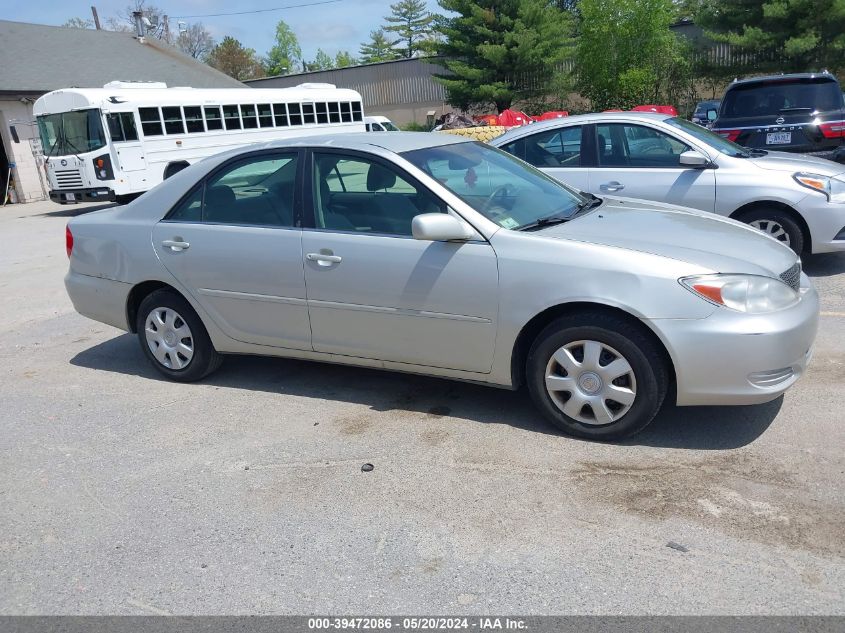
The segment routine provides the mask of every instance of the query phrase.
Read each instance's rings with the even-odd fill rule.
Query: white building
[[[41,167],[39,142],[31,106],[38,97],[53,90],[72,87],[99,88],[112,80],[145,81],[161,81],[170,86],[188,86],[198,88],[244,88],[244,84],[208,66],[153,38],[138,39],[133,33],[59,27],[22,23],[0,20],[0,97],[0,203],[5,188],[9,162],[14,164],[14,199],[20,202],[47,199],[48,187]]]

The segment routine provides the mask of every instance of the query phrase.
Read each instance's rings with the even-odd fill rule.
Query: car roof
[[[494,145],[498,146],[500,141],[548,130],[578,124],[586,124],[600,122],[633,121],[664,121],[673,117],[662,113],[646,112],[624,111],[620,112],[601,112],[565,117],[538,122],[512,129],[491,141]]]
[[[815,73],[800,73],[778,74],[753,77],[742,79],[736,79],[728,86],[728,90],[734,87],[756,83],[763,83],[774,80],[807,79],[826,79],[832,81],[837,81],[835,77],[826,71]]]
[[[301,136],[275,140],[258,145],[248,149],[277,149],[293,147],[320,147],[367,151],[371,151],[374,146],[396,153],[466,142],[473,142],[473,140],[449,134],[425,132],[358,132],[341,134]]]

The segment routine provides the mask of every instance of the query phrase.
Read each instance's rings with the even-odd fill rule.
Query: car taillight
[[[742,130],[720,129],[721,130],[712,130],[716,132],[716,133],[730,141],[735,142],[739,136]]]
[[[72,253],[73,247],[74,242],[72,233],[68,225],[66,228],[66,250],[68,258],[70,258]]]
[[[836,121],[834,122],[820,123],[818,126],[825,138],[840,138],[845,136],[845,121]]]

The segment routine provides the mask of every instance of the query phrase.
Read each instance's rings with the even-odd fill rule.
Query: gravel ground
[[[0,614],[483,613],[546,614],[845,614],[845,414],[845,254],[808,257],[805,265],[822,295],[823,311],[816,353],[808,374],[783,399],[756,407],[665,409],[647,431],[625,444],[595,444],[559,435],[532,410],[527,395],[442,380],[295,361],[234,356],[203,383],[184,385],[162,381],[146,361],[134,337],[76,315],[64,291],[64,222],[86,208],[38,203],[5,207],[0,214],[0,351],[2,379],[0,424]]]

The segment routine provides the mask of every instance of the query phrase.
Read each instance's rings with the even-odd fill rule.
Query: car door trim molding
[[[288,297],[224,290],[202,288],[198,288],[197,292],[202,295],[215,297],[268,302],[285,304],[307,306],[307,300],[303,298]]]
[[[483,317],[454,314],[412,309],[377,306],[320,300],[308,299],[309,306],[327,308],[381,313],[386,314],[394,314],[398,316],[407,316],[427,318],[433,318],[480,323],[491,324],[493,320]]]

